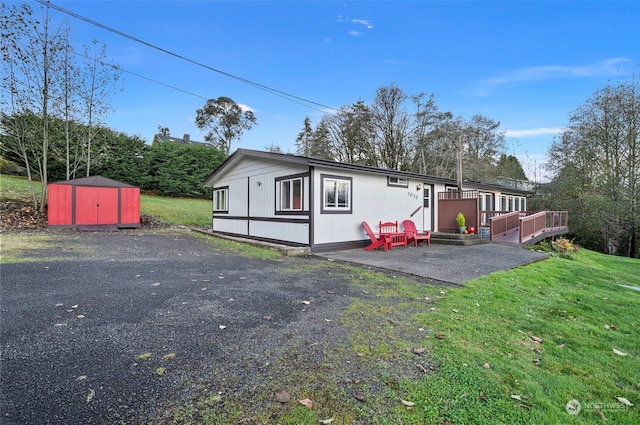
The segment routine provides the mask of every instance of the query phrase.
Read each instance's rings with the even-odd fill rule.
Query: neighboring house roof
[[[457,181],[452,179],[404,171],[385,169],[359,164],[340,163],[335,161],[317,158],[300,156],[292,154],[279,153],[260,151],[239,148],[205,179],[203,183],[206,186],[212,187],[216,177],[222,174],[233,166],[243,158],[250,158],[284,162],[298,165],[311,166],[315,165],[333,168],[348,171],[355,171],[373,174],[382,174],[387,176],[401,177],[428,180],[426,181],[441,183],[448,185],[457,186]],[[465,187],[480,190],[494,191],[507,189],[509,193],[527,195],[532,194],[532,191],[520,190],[499,185],[476,182],[464,182]]]
[[[172,142],[181,145],[200,145],[209,147],[213,146],[209,143],[196,141],[191,140],[189,134],[185,134],[182,138],[170,136],[169,135],[155,134],[153,140],[152,145],[155,145],[157,143],[168,142]]]

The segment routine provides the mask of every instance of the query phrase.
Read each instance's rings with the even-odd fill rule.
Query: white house
[[[375,231],[379,221],[400,221],[411,218],[419,229],[438,231],[437,193],[457,189],[455,180],[419,174],[287,154],[239,149],[205,179],[204,185],[213,188],[213,210],[212,231],[219,233],[294,246],[308,247],[314,252],[365,246],[369,241],[362,227],[362,221],[367,221]],[[479,210],[526,210],[526,197],[530,192],[477,183],[465,183],[465,189],[478,190]]]

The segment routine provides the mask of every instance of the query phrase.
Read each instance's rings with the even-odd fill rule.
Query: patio
[[[470,246],[462,246],[438,244],[400,247],[395,247],[387,252],[381,248],[371,251],[361,249],[324,252],[315,255],[325,258],[393,272],[397,272],[452,284],[460,285],[467,281],[494,272],[513,268],[548,258],[547,254],[526,249],[514,244],[486,243]]]

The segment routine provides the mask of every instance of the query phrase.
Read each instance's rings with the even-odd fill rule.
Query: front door
[[[421,229],[426,230],[433,230],[432,225],[432,186],[426,183],[423,183],[423,212],[422,225]]]

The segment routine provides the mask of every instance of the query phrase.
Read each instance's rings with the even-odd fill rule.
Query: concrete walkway
[[[361,249],[325,252],[315,255],[335,260],[418,276],[423,278],[436,280],[454,284],[461,284],[469,280],[498,271],[514,268],[547,258],[547,254],[529,250],[516,245],[493,243],[487,243],[470,246],[458,246],[438,244],[401,247],[396,247],[386,252],[382,249],[367,251]]]

